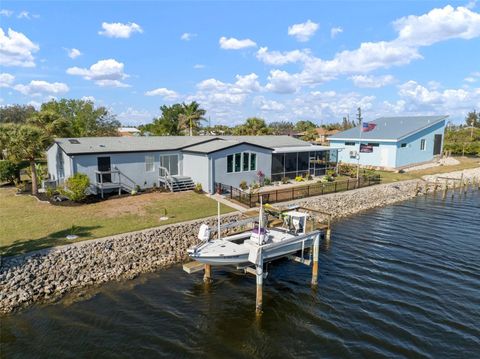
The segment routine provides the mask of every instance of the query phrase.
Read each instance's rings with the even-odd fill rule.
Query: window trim
[[[249,163],[249,171],[256,171],[257,169],[257,153],[255,153],[251,152],[249,158],[250,156]],[[254,168],[252,168],[252,157],[256,158],[255,159],[254,164],[255,164]]]
[[[155,156],[153,155],[145,155],[145,171],[149,173],[155,171]],[[148,166],[151,165],[151,169],[149,171]],[[147,159],[152,161],[151,162],[147,161]]]
[[[420,150],[422,151],[426,151],[427,147],[426,139],[421,139],[420,142]]]
[[[233,173],[252,172],[257,170],[257,161],[258,157],[256,152],[246,151],[241,152],[237,152],[227,155],[226,158],[227,163],[226,166],[226,173],[228,174]],[[239,170],[236,172],[237,158],[239,163]],[[229,158],[231,158],[231,168],[229,171]],[[244,162],[246,157],[248,157],[248,162]],[[254,162],[251,158],[255,158]],[[247,167],[244,166],[246,163]],[[254,167],[251,165],[254,164]],[[240,155],[240,157],[237,156]]]

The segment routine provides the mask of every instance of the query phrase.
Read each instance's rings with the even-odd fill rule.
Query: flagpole
[[[357,162],[357,184],[360,177],[360,148],[362,145],[362,121],[360,118],[360,124],[359,122],[358,127],[360,127],[360,134],[358,137],[358,145]]]

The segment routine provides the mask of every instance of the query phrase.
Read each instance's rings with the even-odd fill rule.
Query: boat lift
[[[264,271],[265,265],[270,262],[282,258],[287,258],[296,262],[312,267],[311,286],[316,287],[318,280],[318,265],[320,238],[323,236],[328,245],[331,234],[331,214],[320,211],[298,206],[292,206],[282,209],[278,209],[269,205],[264,206],[260,202],[259,216],[251,217],[235,222],[221,225],[219,215],[217,228],[200,227],[199,239],[206,243],[210,242],[210,237],[214,238],[215,234],[219,241],[221,240],[220,232],[239,227],[240,231],[225,238],[244,238],[250,235],[250,239],[258,240],[259,244],[251,249],[244,261],[234,266],[237,270],[241,270],[256,277],[256,314],[261,315],[263,304],[263,280],[267,277],[268,273]],[[294,230],[297,236],[278,244],[272,243],[262,244],[262,223],[269,223],[266,227],[278,230],[277,226],[281,224],[289,229]],[[189,252],[193,261],[183,264],[183,270],[189,274],[204,271],[203,281],[208,284],[212,282],[212,264],[208,264],[195,260],[194,254],[195,248],[202,248],[202,242]],[[291,250],[283,250],[280,255],[270,256],[274,247],[281,246],[291,248]],[[326,220],[326,224],[307,222],[308,217],[313,218],[321,217]],[[215,266],[233,266],[228,264],[215,263]],[[305,258],[305,251],[309,251],[309,259]],[[269,217],[273,217],[270,223],[268,221]],[[292,246],[287,245],[291,242]]]

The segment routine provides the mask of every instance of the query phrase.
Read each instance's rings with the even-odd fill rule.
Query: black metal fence
[[[215,183],[216,191],[226,195],[231,199],[239,202],[249,207],[255,207],[260,200],[261,195],[263,203],[273,203],[282,202],[314,196],[351,190],[381,183],[380,176],[368,176],[357,179],[353,179],[340,180],[332,182],[322,182],[309,185],[300,185],[287,188],[269,191],[255,192],[247,192],[229,185],[219,183]]]

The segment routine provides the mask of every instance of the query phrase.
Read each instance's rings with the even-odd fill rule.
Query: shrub
[[[296,176],[295,179],[296,182],[303,182],[304,180],[305,179],[301,176]]]
[[[326,171],[326,175],[328,176],[335,177],[336,175],[336,174],[335,170],[331,169],[330,169]]]
[[[200,183],[196,183],[194,189],[195,192],[198,193],[202,193],[203,191],[202,184]]]
[[[256,189],[260,188],[260,184],[254,181],[253,181],[250,186],[251,189]]]
[[[265,177],[264,181],[264,185],[270,185],[271,183],[271,179],[267,177]]]
[[[17,181],[19,177],[19,169],[18,165],[8,160],[1,160],[0,163],[0,182],[4,182],[13,183]]]
[[[282,184],[288,184],[290,181],[290,179],[286,177],[283,177],[281,180]]]
[[[54,188],[48,187],[47,189],[46,187],[45,193],[48,198],[52,198],[57,194],[57,190]]]
[[[242,180],[239,185],[239,188],[243,190],[246,190],[248,187],[247,182],[244,180]]]
[[[78,173],[73,176],[68,178],[65,182],[65,188],[60,192],[64,195],[71,200],[77,202],[81,201],[86,198],[86,191],[90,184],[89,178],[86,174]]]

